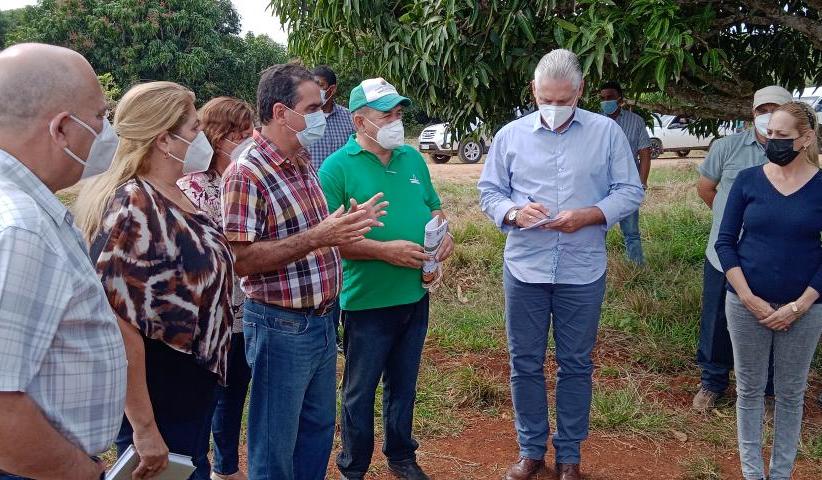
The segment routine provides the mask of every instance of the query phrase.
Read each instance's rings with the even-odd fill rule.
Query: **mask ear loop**
[[[376,143],[379,144],[379,141],[375,138],[371,136],[364,130],[363,129],[363,134]],[[372,125],[377,128],[377,133],[382,128],[378,126],[369,119],[364,116],[362,117]]]

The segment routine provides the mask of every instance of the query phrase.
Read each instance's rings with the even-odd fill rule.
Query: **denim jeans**
[[[334,437],[336,405],[336,349],[333,317],[330,313],[322,316],[301,313],[247,300],[243,317],[246,357],[252,369],[252,379],[248,418],[248,438],[249,480],[323,480],[325,476]]]
[[[724,273],[718,270],[706,259],[703,268],[703,292],[699,342],[697,352],[697,362],[701,369],[701,387],[715,393],[724,394],[729,384],[729,376],[734,364],[733,350],[727,326],[725,303],[726,303],[727,281]],[[770,355],[768,379],[765,389],[765,394],[772,397],[774,391],[773,382],[773,351]]]
[[[240,333],[233,333],[228,363],[227,385],[216,387],[216,403],[211,423],[211,431],[214,441],[214,461],[213,470],[217,473],[223,475],[230,475],[239,471],[239,461],[238,452],[242,420],[248,388],[251,377],[251,370],[245,358],[245,348],[244,335]]]
[[[343,340],[346,359],[342,391],[341,426],[342,448],[337,458],[337,466],[342,474],[350,478],[361,478],[368,471],[374,447],[374,407],[376,390],[381,378],[383,382],[383,413],[384,433],[383,452],[391,463],[415,462],[418,444],[412,435],[413,414],[418,374],[429,317],[429,298],[427,293],[421,300],[413,304],[359,311],[345,311]]]
[[[593,283],[585,285],[525,283],[517,279],[505,267],[504,276],[506,329],[510,356],[512,396],[515,414],[515,422],[521,456],[533,459],[542,459],[546,453],[549,427],[544,368],[549,329],[552,322],[558,366],[556,388],[557,429],[553,439],[556,462],[580,464],[580,444],[588,435],[590,408],[592,396],[592,375],[594,367],[591,355],[596,341],[606,282],[605,275]]]
[[[163,439],[170,452],[192,457],[193,463],[196,468],[188,480],[208,480],[210,476],[208,432],[210,428],[217,377],[216,375],[196,364],[192,355],[177,351],[159,341],[144,338],[146,373],[146,381],[156,423]],[[115,443],[119,458],[132,443],[133,430],[125,415]]]
[[[768,367],[767,352],[773,348],[775,399],[773,444],[769,471],[771,480],[790,480],[799,441],[805,394],[809,370],[822,330],[822,305],[815,305],[786,331],[777,332],[759,324],[755,316],[748,311],[735,294],[728,293],[726,301],[728,324],[734,353],[737,389],[737,422],[739,450],[743,475],[746,480],[757,480],[765,477],[762,450],[762,429],[764,410],[764,399],[763,392],[767,377]]]
[[[621,220],[619,224],[625,241],[626,254],[629,260],[634,263],[640,265],[645,263],[639,227],[639,212],[638,210]]]

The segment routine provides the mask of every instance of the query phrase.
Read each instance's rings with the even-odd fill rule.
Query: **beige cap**
[[[762,105],[769,104],[783,105],[793,100],[791,93],[783,87],[774,85],[763,88],[755,92],[754,97],[753,108],[755,109]]]

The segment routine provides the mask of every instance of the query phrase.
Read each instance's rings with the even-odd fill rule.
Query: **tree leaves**
[[[14,41],[39,41],[66,46],[82,53],[99,73],[109,73],[114,84],[124,89],[136,82],[148,80],[168,80],[180,83],[192,89],[200,104],[217,95],[234,95],[254,103],[260,70],[270,65],[287,61],[285,49],[264,36],[249,35],[244,38],[238,35],[240,30],[239,16],[229,0],[43,0],[38,6],[26,8],[23,18],[14,30]]]

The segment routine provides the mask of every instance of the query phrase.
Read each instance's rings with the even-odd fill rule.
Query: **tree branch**
[[[760,0],[742,0],[742,2],[751,8],[765,13],[777,23],[794,30],[802,34],[809,39],[816,49],[822,50],[822,22],[806,17],[785,13],[780,7],[776,7],[772,4],[767,3]],[[822,3],[818,0],[813,3]]]

